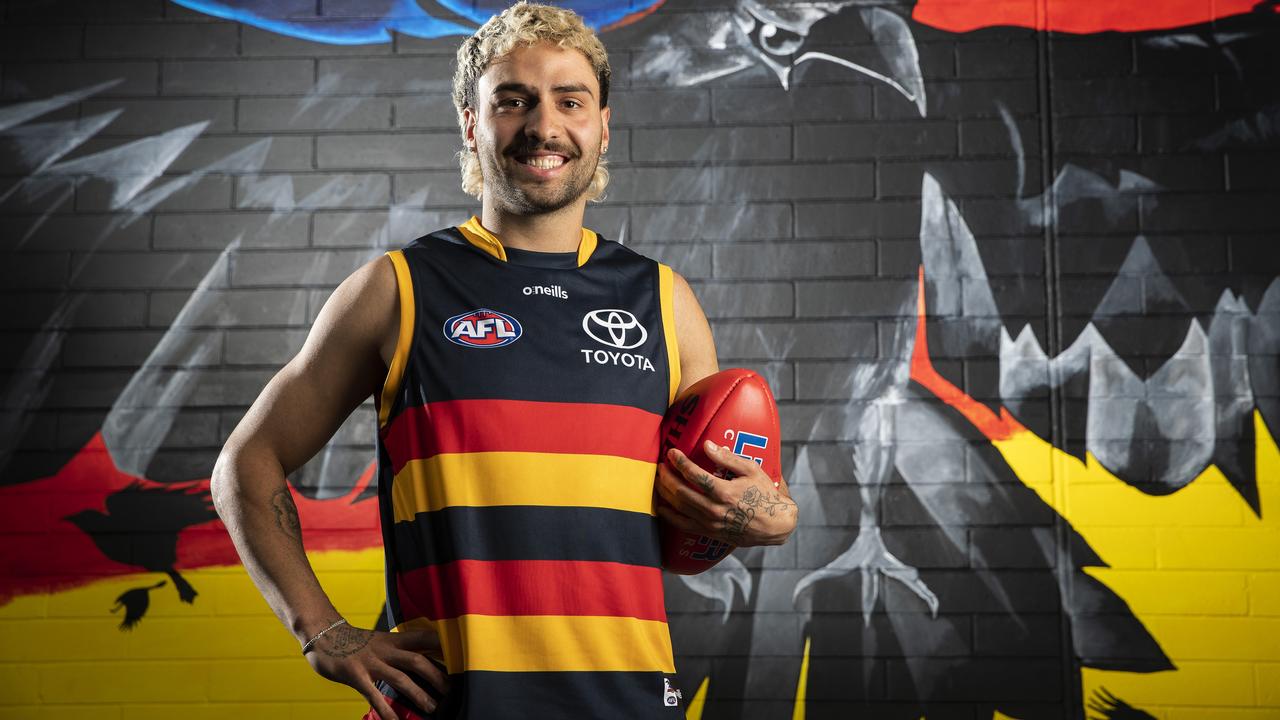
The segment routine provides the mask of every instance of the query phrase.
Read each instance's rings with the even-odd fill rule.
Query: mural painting
[[[783,403],[789,480],[803,512],[795,538],[781,550],[740,550],[706,575],[668,578],[668,609],[689,718],[787,717],[982,718],[1264,718],[1280,712],[1280,449],[1280,272],[1269,209],[1276,187],[1263,162],[1276,150],[1280,16],[1271,2],[1184,3],[1158,10],[1137,3],[742,1],[717,7],[657,2],[573,3],[628,62],[618,118],[646,98],[672,117],[691,111],[681,101],[711,97],[716,116],[668,159],[619,161],[609,202],[592,212],[603,234],[661,252],[705,294],[724,365],[750,365],[769,377]],[[98,138],[135,111],[113,102],[124,78],[44,92],[9,92],[0,110],[5,255],[30,273],[63,261],[61,288],[10,292],[11,308],[30,320],[8,330],[0,441],[0,506],[6,551],[0,564],[6,714],[69,701],[102,717],[147,717],[195,702],[217,718],[234,706],[254,715],[289,702],[295,713],[340,717],[360,711],[349,691],[312,677],[249,583],[209,502],[207,478],[218,446],[283,352],[296,350],[328,289],[362,263],[428,229],[465,220],[468,204],[445,171],[419,189],[390,191],[382,174],[288,165],[297,136],[339,129],[369,104],[338,74],[320,74],[310,92],[275,101],[291,127],[246,138],[226,134],[216,116],[108,142]],[[367,408],[292,480],[308,548],[334,602],[377,622],[382,584]],[[411,37],[443,54],[502,3],[388,1],[344,17],[298,11],[281,2],[173,2],[179,7],[310,44],[312,55]],[[91,330],[113,325],[96,303],[128,302],[135,272],[153,277],[142,335],[113,362],[95,362]],[[789,283],[785,298],[733,292],[683,267],[704,239],[718,240],[712,266],[758,263],[737,276]],[[743,150],[735,136],[764,107],[790,125],[785,153]],[[233,188],[233,213],[168,212],[184,194],[220,181]],[[200,245],[175,263],[154,250],[164,224]],[[874,239],[869,273],[840,271],[838,249],[857,253]],[[442,92],[443,76],[386,93]],[[814,191],[804,160],[828,161]],[[316,248],[323,228],[344,242]]]

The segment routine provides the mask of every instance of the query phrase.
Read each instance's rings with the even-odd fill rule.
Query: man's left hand
[[[786,483],[780,477],[777,483],[756,463],[708,440],[705,445],[706,454],[718,467],[734,477],[725,479],[697,465],[678,449],[669,450],[666,461],[658,464],[657,491],[668,505],[658,504],[657,515],[681,530],[717,538],[736,546],[781,545],[795,529],[798,517],[798,507],[790,497]]]

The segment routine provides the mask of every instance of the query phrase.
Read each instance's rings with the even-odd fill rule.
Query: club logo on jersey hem
[[[512,344],[522,336],[522,326],[513,316],[485,308],[481,308],[451,317],[444,323],[443,332],[446,339],[455,344],[466,347],[481,348],[495,348]]]
[[[672,707],[678,706],[679,702],[682,697],[680,690],[672,686],[670,678],[663,677],[664,691],[663,706]]]

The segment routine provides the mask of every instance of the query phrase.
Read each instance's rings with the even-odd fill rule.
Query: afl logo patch
[[[513,343],[520,338],[522,331],[520,323],[513,317],[504,313],[482,308],[451,317],[445,323],[443,329],[444,335],[450,342],[467,347],[482,348],[492,348],[505,346]]]
[[[647,330],[631,312],[619,309],[598,309],[587,313],[583,318],[582,327],[585,333],[594,340],[602,344],[622,350],[633,349],[643,344],[647,339]]]

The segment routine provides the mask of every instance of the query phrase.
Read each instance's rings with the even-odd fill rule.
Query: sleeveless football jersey
[[[675,671],[665,611],[653,494],[660,421],[679,383],[670,269],[585,229],[577,253],[537,253],[506,248],[474,218],[460,227],[438,231],[389,254],[397,276],[401,314],[397,347],[379,403],[378,473],[390,626],[397,629],[431,629],[439,634],[452,690],[434,716],[442,718],[641,718],[682,716],[683,709],[669,683]]]

